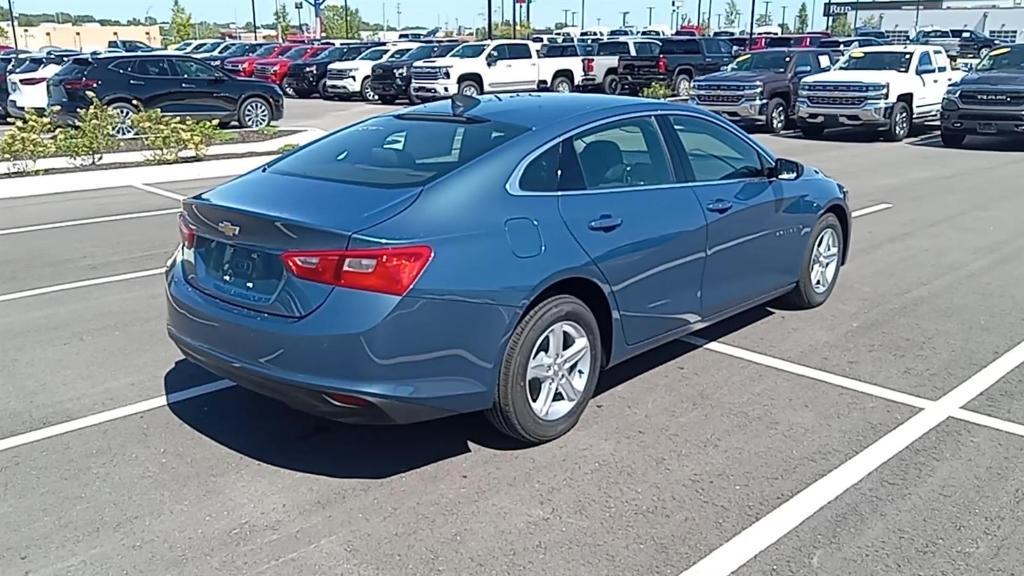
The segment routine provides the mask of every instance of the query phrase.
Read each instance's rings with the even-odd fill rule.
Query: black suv
[[[674,93],[680,96],[688,96],[693,78],[717,71],[732,61],[733,45],[724,39],[711,37],[693,38],[670,38],[657,38],[661,45],[659,53],[653,56],[621,56],[619,60],[620,79],[622,88],[630,93],[637,92],[655,84],[663,84],[671,87]]]
[[[968,135],[1003,135],[1024,138],[1024,43],[994,49],[968,74],[948,88],[942,103],[940,116],[942,144],[949,147],[960,147]]]
[[[413,104],[419,103],[419,99],[411,93],[411,77],[410,73],[412,64],[418,61],[446,56],[457,47],[460,43],[438,43],[421,45],[398,59],[384,61],[374,65],[371,72],[370,87],[383,104],[392,104],[403,97]]]
[[[186,116],[197,119],[215,119],[226,125],[235,122],[245,128],[262,128],[283,117],[284,99],[282,92],[276,85],[262,81],[232,77],[192,57],[162,53],[141,54],[108,54],[78,57],[71,60],[48,81],[49,107],[58,109],[56,115],[59,123],[76,124],[79,111],[91,103],[86,93],[93,93],[101,102],[117,112],[122,120],[115,131],[118,136],[131,136],[135,130],[129,121],[140,106],[146,109],[159,109],[166,115]]]
[[[329,49],[315,58],[305,61],[293,63],[289,68],[283,81],[282,86],[288,95],[305,99],[317,93],[322,99],[333,99],[325,92],[325,86],[328,66],[333,62],[354,60],[369,48],[381,45],[381,43],[360,43],[337,46]]]
[[[745,124],[763,124],[774,134],[784,130],[794,109],[800,81],[804,77],[826,71],[839,59],[829,49],[789,49],[783,48],[757,51],[745,54],[737,58],[726,70],[699,77],[694,81],[691,96],[691,102],[718,113],[730,120]]]

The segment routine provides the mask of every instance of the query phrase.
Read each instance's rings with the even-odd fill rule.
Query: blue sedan
[[[182,243],[166,270],[169,335],[186,357],[222,377],[316,415],[356,423],[404,423],[481,410],[505,433],[530,443],[548,442],[572,429],[587,406],[603,369],[671,340],[778,297],[797,308],[813,308],[828,300],[847,255],[852,227],[845,189],[815,169],[781,158],[718,117],[691,106],[613,96],[520,94],[438,102],[375,117],[327,135],[255,171],[185,201],[179,223]]]

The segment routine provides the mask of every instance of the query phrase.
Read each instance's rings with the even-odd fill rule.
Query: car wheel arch
[[[914,111],[914,94],[909,92],[898,95],[895,101],[904,102],[908,106],[911,117],[913,117]]]
[[[483,88],[483,79],[481,75],[476,73],[465,73],[460,75],[457,79],[457,84],[461,84],[464,82],[471,81],[476,83],[482,90]]]
[[[845,265],[848,258],[851,234],[851,218],[847,209],[839,203],[833,203],[825,208],[819,216],[819,218],[824,217],[825,214],[833,214],[838,220],[842,230],[843,240],[843,251],[841,264]]]
[[[599,327],[602,349],[602,366],[607,367],[613,357],[612,350],[614,344],[613,303],[612,296],[601,281],[586,275],[568,275],[551,279],[532,295],[528,298],[517,319],[516,324],[534,308],[550,298],[561,295],[573,296],[583,302],[595,317]]]

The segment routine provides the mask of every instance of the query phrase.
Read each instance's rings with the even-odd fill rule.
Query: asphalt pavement
[[[617,367],[603,377],[598,394],[577,429],[556,442],[524,450],[501,437],[477,414],[405,427],[359,427],[319,420],[219,380],[183,360],[165,336],[161,268],[176,244],[175,200],[133,187],[0,200],[0,349],[0,519],[0,574],[532,574],[545,575],[706,574],[785,575],[1020,574],[1024,561],[1024,376],[1020,312],[1023,306],[1021,147],[969,139],[992,149],[947,150],[928,132],[901,143],[874,142],[843,133],[828,142],[759,135],[776,153],[820,168],[849,187],[856,217],[850,259],[828,304],[804,313],[764,306]],[[379,111],[380,106],[291,100],[286,125],[332,128]],[[144,183],[173,194],[194,194],[222,180]],[[81,280],[124,278],[80,287]],[[85,223],[78,221],[128,215],[122,219]]]

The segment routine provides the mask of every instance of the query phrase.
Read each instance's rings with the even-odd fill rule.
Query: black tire
[[[108,109],[118,117],[118,121],[114,128],[114,135],[119,138],[126,138],[136,135],[137,131],[132,124],[131,120],[138,111],[134,105],[126,102],[116,102],[108,105]]]
[[[988,55],[992,48],[985,46],[987,47],[983,47],[979,48],[978,53],[978,60],[983,59]]]
[[[766,128],[770,133],[777,134],[784,131],[789,121],[788,106],[785,101],[779,98],[772,98],[767,105],[766,114]]]
[[[691,78],[684,73],[679,73],[676,77],[673,83],[673,91],[677,96],[682,97],[689,98],[691,90]]]
[[[903,140],[910,134],[913,124],[909,106],[905,102],[899,101],[894,104],[891,115],[889,125],[883,133],[883,139],[892,142],[898,142]]]
[[[797,283],[793,290],[780,298],[780,302],[790,309],[809,309],[817,307],[824,303],[829,297],[837,284],[842,266],[842,257],[845,249],[842,228],[837,217],[831,213],[826,213],[819,219],[810,235],[809,241],[801,262],[801,272]],[[811,271],[816,245],[826,230],[830,230],[834,233],[837,240],[837,258],[834,276],[824,291],[815,291]]]
[[[238,123],[242,128],[253,129],[259,129],[270,125],[273,119],[271,107],[267,101],[259,97],[248,97],[241,102],[238,109]],[[254,110],[261,107],[265,112],[265,120],[262,114]]]
[[[378,96],[378,102],[385,105],[392,105],[397,102],[397,98],[393,96]]]
[[[458,84],[458,93],[462,95],[477,96],[481,94],[482,90],[478,83],[472,80],[466,80]]]
[[[370,79],[368,78],[361,83],[360,90],[360,96],[364,102],[374,102],[378,101],[378,97],[370,85]]]
[[[556,93],[570,93],[573,89],[572,83],[569,78],[563,76],[554,77],[549,90]]]
[[[943,132],[941,134],[941,141],[944,146],[950,148],[959,148],[963,146],[966,138],[966,134],[960,133]]]
[[[416,105],[422,103],[422,101],[413,91],[411,85],[407,92],[407,99],[411,105]]]
[[[804,126],[800,126],[800,131],[803,137],[809,139],[820,139],[824,134],[824,128],[819,126],[806,125]]]
[[[322,79],[317,85],[317,89],[316,90],[322,100],[333,100],[333,97],[327,93],[326,86],[326,79]]]
[[[489,420],[503,433],[526,443],[537,444],[553,440],[565,434],[575,426],[593,394],[599,377],[602,355],[599,327],[591,311],[579,300],[571,296],[559,295],[544,301],[530,311],[521,321],[512,335],[506,350],[497,387],[495,403],[486,414]],[[542,420],[530,405],[530,386],[526,377],[530,354],[548,329],[558,322],[570,321],[582,328],[590,344],[590,358],[588,378],[575,404],[563,416],[553,420]]]
[[[618,95],[621,91],[621,84],[619,78],[616,74],[608,74],[605,78],[603,84],[604,93],[612,95]]]

